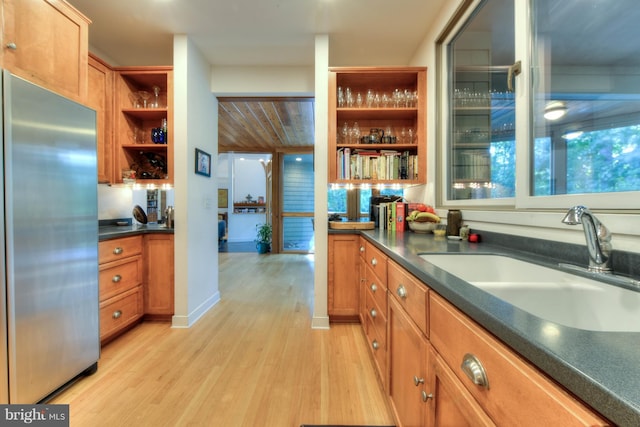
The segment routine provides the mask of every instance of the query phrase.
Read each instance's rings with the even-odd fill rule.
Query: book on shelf
[[[383,150],[357,149],[352,149],[348,147],[341,147],[336,152],[336,157],[337,175],[338,179],[349,180],[412,180],[417,179],[417,168],[418,156],[407,150],[402,152],[395,150],[381,149]]]

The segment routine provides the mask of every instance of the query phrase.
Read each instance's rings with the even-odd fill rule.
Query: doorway
[[[280,153],[279,158],[279,169],[280,189],[279,193],[280,217],[279,235],[281,244],[280,248],[282,252],[295,253],[313,253],[315,248],[314,241],[314,226],[313,222],[314,210],[314,159],[312,151],[293,153]]]

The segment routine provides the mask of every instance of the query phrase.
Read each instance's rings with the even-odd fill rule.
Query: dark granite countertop
[[[559,260],[489,243],[474,243],[437,238],[431,234],[397,233],[377,230],[354,232],[364,236],[391,258],[425,283],[431,288],[544,372],[614,423],[624,426],[640,426],[640,333],[626,332],[598,332],[576,329],[554,323],[557,334],[544,334],[544,327],[550,323],[517,308],[432,265],[418,255],[425,253],[490,253],[507,255],[549,266],[556,267]]]
[[[124,237],[143,234],[154,233],[166,233],[173,234],[175,229],[167,228],[162,224],[147,224],[143,225],[135,224],[130,224],[121,226],[108,224],[110,225],[99,225],[99,241],[107,240]]]

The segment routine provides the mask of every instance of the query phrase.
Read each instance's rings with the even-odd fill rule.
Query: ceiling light
[[[577,138],[583,135],[584,132],[579,130],[569,130],[561,135],[563,139],[570,140],[576,139]]]
[[[301,157],[298,157],[294,160],[298,162],[302,161],[302,158]]]
[[[566,115],[567,111],[567,107],[563,102],[557,101],[551,101],[545,108],[544,115],[545,119],[553,121],[553,120],[557,120]]]

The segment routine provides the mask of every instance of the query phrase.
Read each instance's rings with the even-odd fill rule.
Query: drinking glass
[[[140,98],[142,101],[142,108],[148,108],[148,100],[150,99],[151,95],[151,93],[147,91],[138,91],[138,94]]]

